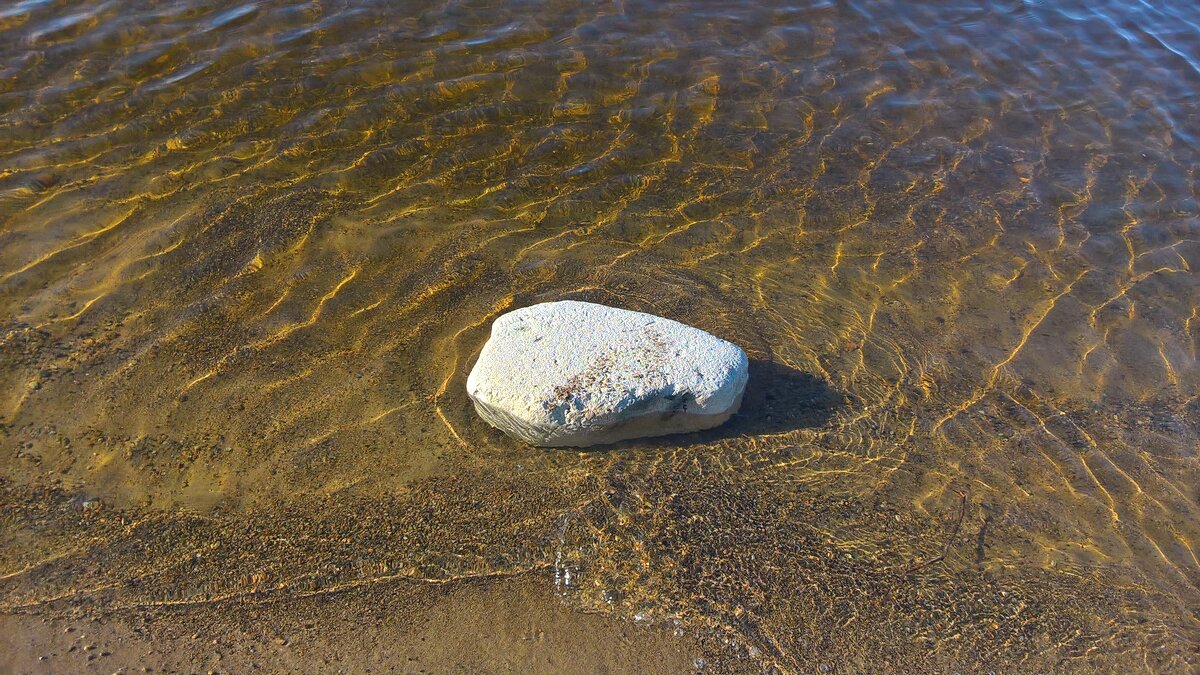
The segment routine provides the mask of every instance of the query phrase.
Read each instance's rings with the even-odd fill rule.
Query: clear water
[[[1192,2],[704,2],[24,2],[0,5],[0,504],[0,608],[46,613],[82,603],[111,612],[217,602],[273,601],[408,578],[420,582],[544,572],[577,607],[719,636],[753,668],[875,670],[921,663],[930,668],[1188,670],[1200,661],[1200,411],[1197,355],[1200,245],[1200,14]],[[755,362],[744,412],[720,431],[581,452],[536,450],[507,440],[473,415],[463,384],[493,318],[509,308],[561,298],[589,299],[680,319],[743,345]]]

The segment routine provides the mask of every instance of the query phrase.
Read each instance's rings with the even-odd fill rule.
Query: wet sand
[[[667,627],[640,626],[608,616],[573,611],[552,589],[551,580],[541,574],[516,579],[457,583],[437,588],[402,583],[315,599],[250,606],[242,604],[93,616],[87,610],[0,616],[0,671],[15,673],[109,672],[214,672],[531,673],[681,673],[729,667],[704,658],[714,648]]]
[[[1145,592],[1109,575],[1041,574],[983,562],[1006,558],[1026,543],[1019,513],[992,512],[963,498],[935,521],[916,517],[906,508],[885,502],[816,503],[801,493],[777,504],[771,489],[686,470],[607,490],[603,503],[574,504],[571,518],[542,530],[543,519],[513,523],[498,503],[488,508],[473,497],[486,485],[550,511],[579,497],[549,488],[534,476],[458,475],[390,500],[334,498],[260,512],[183,513],[118,507],[61,490],[2,489],[6,601],[1,609],[14,669],[83,665],[105,659],[175,672],[260,666],[274,670],[427,668],[429,672],[512,672],[532,669],[628,672],[681,672],[703,658],[706,672],[799,671],[814,663],[841,672],[957,672],[983,662],[1001,671],[1093,672],[1098,669],[1170,669],[1197,656],[1178,639],[1176,626],[1130,621]],[[636,500],[668,504],[671,532],[638,539],[638,558],[594,542],[635,536],[638,520],[609,520],[610,503],[628,511]],[[429,557],[464,529],[486,538],[455,546],[453,557]],[[855,539],[831,539],[846,522],[855,524]],[[1146,633],[1158,642],[1154,653],[1142,652]],[[973,545],[975,565],[963,558]]]

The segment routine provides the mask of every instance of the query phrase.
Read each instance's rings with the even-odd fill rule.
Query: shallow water
[[[1200,662],[1200,404],[1197,174],[1200,170],[1200,15],[1191,2],[509,2],[393,3],[25,2],[0,6],[0,407],[3,492],[0,604],[7,611],[55,611],[64,603],[115,611],[228,601],[275,601],[402,578],[428,582],[546,571],[575,606],[717,635],[755,666],[808,670],[821,658],[852,671],[920,660],[931,668],[1139,668],[1178,672]],[[754,361],[744,412],[719,431],[581,453],[525,448],[485,426],[472,412],[463,385],[492,320],[506,309],[561,298],[589,299],[680,319],[742,345]]]

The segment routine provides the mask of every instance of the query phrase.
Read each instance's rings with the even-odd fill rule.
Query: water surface
[[[1200,263],[1200,13],[1187,0],[850,2],[65,2],[26,0],[0,6],[0,517],[0,605],[7,613],[124,612],[276,602],[403,580],[421,583],[542,573],[572,606],[715,637],[748,668],[882,670],[889,667],[1185,670],[1200,661],[1199,285],[1191,266]],[[602,302],[683,320],[742,345],[755,362],[744,411],[723,430],[581,453],[527,448],[486,427],[471,411],[464,380],[495,316],[524,304],[569,298]]]

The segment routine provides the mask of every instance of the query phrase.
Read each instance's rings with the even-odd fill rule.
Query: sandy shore
[[[531,673],[686,672],[729,668],[714,662],[702,643],[687,635],[677,635],[667,627],[639,626],[610,617],[576,611],[555,594],[549,580],[537,575],[512,579],[460,583],[439,587],[398,584],[385,588],[262,605],[233,605],[167,609],[95,616],[77,609],[38,614],[0,615],[0,671],[16,673],[103,672],[370,672],[374,673],[519,672]]]

